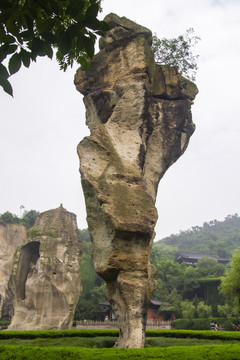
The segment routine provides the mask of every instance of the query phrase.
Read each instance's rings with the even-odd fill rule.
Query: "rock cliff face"
[[[80,256],[81,244],[77,229],[76,216],[60,206],[59,208],[47,211],[39,215],[33,228],[28,231],[28,237],[27,241],[24,245],[19,247],[15,254],[12,273],[9,284],[13,295],[14,315],[9,329],[66,329],[71,327],[75,310],[81,289],[80,276]]]
[[[4,320],[10,320],[12,315],[12,297],[10,292],[8,288],[8,283],[10,276],[13,262],[14,254],[17,248],[26,242],[26,229],[23,225],[17,224],[7,224],[3,222],[0,222],[0,284],[0,318]]]
[[[100,39],[100,51],[94,58],[88,70],[78,69],[75,78],[76,89],[83,94],[86,111],[86,122],[91,132],[90,136],[84,138],[78,146],[78,152],[80,159],[80,169],[87,211],[87,219],[92,241],[92,252],[94,265],[97,272],[106,282],[108,298],[118,318],[120,333],[116,346],[123,347],[143,347],[145,340],[146,316],[147,306],[151,292],[155,285],[155,269],[149,264],[149,259],[157,216],[155,205],[158,183],[166,171],[183,153],[194,130],[190,108],[197,91],[196,86],[178,73],[177,68],[156,65],[151,48],[151,31],[125,18],[121,18],[114,14],[109,14],[104,20],[110,24],[111,29],[105,38]]]

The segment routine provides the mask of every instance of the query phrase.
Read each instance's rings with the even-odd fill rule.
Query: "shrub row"
[[[51,338],[72,337],[99,337],[112,336],[117,337],[120,331],[116,330],[38,330],[33,330],[31,331],[0,331],[0,339],[4,339],[19,338],[24,339],[47,338]]]
[[[199,339],[218,340],[231,340],[240,341],[240,332],[216,331],[212,331],[208,330],[204,331],[184,330],[159,330],[157,331],[153,330],[149,330],[146,332],[148,337],[162,337],[183,338],[195,338]]]
[[[240,359],[240,345],[231,345],[206,346],[185,346],[162,348],[127,349],[97,349],[75,348],[65,347],[67,348],[50,348],[32,347],[10,346],[0,346],[0,356],[1,360],[51,360],[82,360],[95,359],[93,360],[128,359],[136,359],[141,360],[148,358],[154,359],[183,360],[202,360],[200,359],[209,360],[236,360]]]
[[[178,319],[172,322],[172,326],[176,329],[200,330],[209,330],[210,324],[212,320],[216,321],[217,324],[225,330],[229,331],[233,330],[232,322],[233,323],[240,323],[238,322],[240,321],[235,318],[212,318],[206,319],[208,318],[204,318],[200,319]]]
[[[86,337],[90,338],[99,337],[117,337],[119,333],[118,330],[54,330],[44,330],[40,331],[0,331],[0,339],[4,339],[19,338],[23,339],[46,338],[51,338],[74,337]],[[146,330],[146,337],[162,337],[185,338],[212,339],[229,340],[233,340],[240,341],[240,332],[232,332],[222,331],[218,332],[206,330],[207,331],[181,330]]]
[[[10,325],[10,321],[6,320],[0,320],[0,326],[6,326]]]

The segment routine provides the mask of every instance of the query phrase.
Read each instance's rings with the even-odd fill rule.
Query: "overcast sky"
[[[196,125],[196,130],[185,153],[167,172],[159,185],[157,204],[159,218],[156,228],[156,240],[214,219],[221,220],[228,215],[240,212],[240,143],[239,139],[240,131],[239,106],[240,98],[239,74],[240,54],[240,0],[102,0],[103,12],[101,18],[111,12],[127,17],[148,28],[159,37],[176,37],[192,26],[201,40],[195,51],[200,55],[196,83],[200,91],[192,107],[193,120]],[[78,228],[87,228],[85,206],[79,176],[79,162],[76,152],[77,144],[88,132],[85,122],[85,111],[80,93],[75,90],[73,79],[77,67],[64,73],[60,71],[56,62],[41,58],[28,69],[23,68],[11,78],[14,89],[14,100],[0,89],[1,128],[0,133],[0,214],[8,210],[19,216],[21,204],[28,210],[34,209],[40,212],[58,207],[62,203],[67,210],[78,215]]]

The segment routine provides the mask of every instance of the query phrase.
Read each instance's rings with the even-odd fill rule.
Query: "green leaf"
[[[69,15],[74,18],[82,13],[83,10],[85,6],[85,1],[77,0],[72,0],[66,9],[65,13],[68,15]]]
[[[33,34],[33,20],[32,16],[30,12],[26,12],[28,13],[23,14],[23,24],[24,28],[26,28],[28,32]]]
[[[28,30],[20,32],[20,34],[19,34],[21,38],[25,41],[27,40],[31,40],[33,36],[33,32]]]
[[[8,55],[13,53],[18,49],[18,45],[12,44],[10,45],[9,45],[7,50],[8,54]]]
[[[73,24],[75,25],[71,25],[67,30],[67,32],[71,38],[73,38],[77,36],[79,36],[81,30],[77,24]]]
[[[90,18],[95,19],[97,17],[99,10],[99,6],[96,2],[95,4],[90,5],[86,12],[85,18],[86,20],[88,19],[92,19]]]
[[[8,54],[8,52],[9,44],[5,44],[1,46],[0,49],[0,60],[1,62],[5,59]]]
[[[31,43],[31,45],[29,42],[29,48],[33,51],[31,52],[37,55],[35,56],[39,55],[42,56],[46,55],[45,50],[45,41],[42,40],[38,38],[34,38]]]
[[[13,6],[12,2],[10,2],[6,0],[1,0],[1,2],[0,6],[1,10],[3,10],[11,8]]]
[[[15,73],[20,69],[21,65],[21,55],[18,53],[16,53],[10,58],[8,66],[9,70],[9,71],[11,75]]]
[[[16,41],[14,37],[10,35],[5,35],[5,36],[1,38],[4,43],[10,43],[8,44],[13,43]]]
[[[31,54],[23,49],[21,49],[21,52],[20,52],[23,65],[28,68],[30,66],[31,58]]]
[[[84,45],[83,36],[84,38],[83,34],[79,34],[78,38],[77,36],[76,45],[77,52],[78,50],[79,52],[83,50],[84,49]]]
[[[53,51],[51,45],[46,43],[45,46],[45,52],[47,56],[48,56],[51,60],[53,56]]]
[[[3,64],[0,64],[0,78],[5,79],[7,79],[9,76],[9,74],[6,68]]]
[[[38,17],[39,11],[37,7],[33,5],[32,7],[29,6],[28,9],[27,13],[30,17],[31,18],[33,19],[31,20],[36,20]],[[29,5],[32,3],[30,1]],[[35,4],[34,1],[33,4]]]
[[[54,34],[50,33],[44,33],[43,35],[42,33],[42,38],[47,42],[51,44],[55,44],[56,42],[56,38]]]
[[[13,96],[13,91],[12,87],[10,83],[7,79],[0,78],[0,86],[2,86],[4,91],[10,95]]]
[[[10,44],[5,44],[0,47],[0,62],[2,62],[7,56],[8,55],[13,53],[17,50],[18,46],[18,45],[13,44],[9,45]]]
[[[94,41],[89,38],[89,37],[84,36],[83,39],[84,48],[85,48],[87,55],[91,58],[93,58],[94,54]]]
[[[72,40],[70,36],[66,31],[60,40],[58,44],[58,47],[60,51],[63,55],[67,54],[70,51],[71,47],[71,40]]]
[[[99,24],[99,29],[105,32],[110,30],[111,28],[109,24],[104,21],[100,21]]]
[[[53,13],[57,15],[61,15],[62,13],[61,8],[58,3],[57,1],[53,0],[49,0],[48,3],[49,1],[49,5]],[[47,0],[43,0],[45,1]]]
[[[40,34],[47,33],[51,32],[51,31],[53,28],[55,24],[56,23],[54,19],[50,18],[46,19],[45,19],[42,21],[37,23],[37,29]]]
[[[6,25],[7,31],[15,35],[16,34],[18,34],[18,29],[16,25],[16,20],[18,15],[17,13],[13,13],[11,17],[7,19],[5,23]]]

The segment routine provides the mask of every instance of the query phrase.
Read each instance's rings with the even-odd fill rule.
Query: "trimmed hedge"
[[[186,360],[213,360],[236,360],[240,359],[240,345],[231,345],[206,346],[197,346],[189,347],[181,346],[177,347],[159,348],[129,349],[119,349],[115,348],[111,349],[101,349],[71,348],[67,347],[63,348],[50,348],[32,347],[10,346],[0,346],[0,359],[3,360],[53,360],[88,360],[92,359],[96,360],[129,359],[136,359],[140,360],[151,359]]]
[[[176,329],[200,330],[209,330],[210,324],[212,320],[217,321],[215,322],[225,330],[229,331],[233,331],[233,327],[230,323],[240,323],[238,322],[240,321],[235,318],[208,318],[210,319],[205,318],[202,318],[198,319],[178,319],[174,321],[172,321],[172,326]]]
[[[0,339],[6,339],[17,338],[24,339],[47,338],[77,337],[86,337],[90,338],[99,337],[118,337],[119,331],[117,330],[60,330],[56,331],[52,330],[42,330],[40,331],[0,331]],[[240,332],[232,332],[222,331],[218,332],[206,330],[205,331],[183,330],[146,330],[146,337],[161,337],[184,338],[189,338],[208,339],[231,340],[240,341]]]
[[[240,341],[240,332],[216,331],[212,331],[208,330],[204,331],[184,330],[155,330],[148,330],[146,333],[148,337],[153,337],[157,336],[177,338],[195,338],[199,339],[220,340],[231,340]]]
[[[45,338],[51,338],[72,337],[97,337],[112,336],[117,337],[120,331],[116,330],[38,330],[33,330],[31,331],[0,331],[0,339],[20,338],[24,339]]]
[[[6,326],[10,325],[11,322],[7,320],[0,320],[0,326]]]

